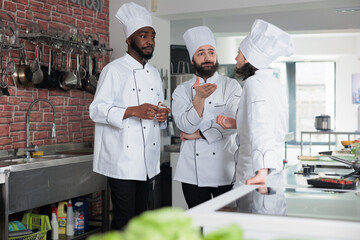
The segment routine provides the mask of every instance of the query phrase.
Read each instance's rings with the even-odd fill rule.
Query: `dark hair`
[[[236,68],[235,73],[244,80],[245,80],[250,77],[253,76],[258,69],[249,63],[246,63],[243,67],[239,68]]]

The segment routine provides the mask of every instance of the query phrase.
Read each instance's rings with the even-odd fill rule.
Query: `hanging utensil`
[[[35,50],[35,58],[30,65],[30,66],[32,73],[32,80],[33,84],[38,84],[42,81],[43,77],[43,71],[41,70],[40,59],[40,49],[39,45],[36,45]]]

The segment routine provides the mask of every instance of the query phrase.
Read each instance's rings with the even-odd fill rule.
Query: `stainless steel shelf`
[[[356,132],[338,131],[301,131],[301,155],[303,155],[303,146],[304,142],[303,139],[303,135],[309,134],[309,154],[311,157],[311,149],[312,143],[311,136],[317,134],[324,135],[328,135],[328,148],[330,151],[331,145],[331,135],[336,135],[334,136],[341,135],[346,135],[348,136],[348,140],[350,140],[350,136],[353,135],[354,135],[355,138],[358,135],[360,135],[360,132]]]

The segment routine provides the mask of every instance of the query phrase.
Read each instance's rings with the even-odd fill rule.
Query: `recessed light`
[[[360,11],[360,7],[349,7],[347,8],[336,8],[335,10],[334,8],[335,12],[339,13],[352,12]]]

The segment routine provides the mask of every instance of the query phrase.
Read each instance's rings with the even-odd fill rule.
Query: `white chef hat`
[[[216,51],[215,39],[214,36],[212,32],[208,27],[204,26],[199,26],[187,30],[184,34],[183,37],[185,41],[186,45],[188,51],[190,56],[190,60],[192,60],[194,54],[198,48],[205,45],[209,45],[213,46]]]
[[[143,7],[138,5],[138,4],[131,2],[122,5],[118,10],[115,16],[118,20],[123,26],[126,37],[127,39],[132,34],[139,29],[143,27],[153,27],[152,25],[152,21],[151,14]]]
[[[290,35],[279,28],[263,20],[257,19],[253,24],[250,34],[241,42],[239,47],[244,56],[249,63],[258,69],[266,68],[276,59],[281,56],[288,56],[292,55],[294,49],[292,39]]]

